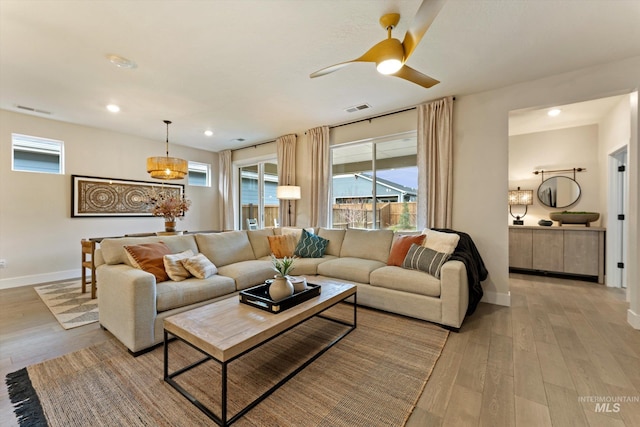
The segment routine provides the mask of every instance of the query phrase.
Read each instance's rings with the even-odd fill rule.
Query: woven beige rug
[[[64,329],[70,329],[92,323],[98,321],[98,304],[97,299],[91,299],[90,284],[86,286],[89,292],[81,293],[81,280],[73,280],[33,287],[35,290]]]
[[[355,330],[234,424],[241,426],[403,426],[409,417],[446,342],[448,331],[428,323],[358,307],[358,326]],[[30,378],[49,426],[183,426],[214,425],[210,419],[163,381],[163,348],[158,348],[137,358],[133,357],[115,340],[57,358],[8,375],[9,392],[15,402],[12,383],[20,390],[26,390]],[[235,413],[340,333],[346,327],[320,318],[314,318],[231,363],[228,368],[230,416]],[[220,369],[217,363],[210,361],[177,378],[179,383],[191,391],[206,405],[220,414]],[[175,341],[170,344],[170,372],[198,359],[201,355],[185,344]],[[328,312],[333,316],[348,319],[352,312],[352,306],[337,306]],[[35,414],[34,408],[25,408],[25,412]]]

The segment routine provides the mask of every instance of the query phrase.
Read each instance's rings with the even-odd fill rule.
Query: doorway
[[[607,247],[609,251],[607,265],[607,285],[627,289],[627,276],[625,268],[627,257],[628,192],[627,149],[626,146],[609,154],[608,163],[609,186],[608,193]]]

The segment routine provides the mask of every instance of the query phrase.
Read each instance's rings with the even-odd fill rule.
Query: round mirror
[[[538,198],[543,205],[554,208],[565,208],[575,203],[580,197],[581,193],[581,189],[579,185],[574,179],[563,176],[558,176],[549,178],[542,182],[537,191]]]

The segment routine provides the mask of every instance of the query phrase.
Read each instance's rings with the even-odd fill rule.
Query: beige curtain
[[[278,173],[278,185],[295,185],[295,176],[296,134],[288,134],[280,137],[276,139],[277,151]],[[280,200],[279,207],[279,221],[281,226],[294,226],[296,222],[296,200]],[[289,216],[289,206],[291,211]]]
[[[329,187],[330,178],[329,157],[329,126],[323,126],[308,130],[307,134],[311,144],[310,158],[311,162],[311,183],[310,198],[311,202],[310,207],[310,225],[314,227],[328,227]]]
[[[220,201],[219,208],[220,212],[221,224],[223,230],[234,230],[235,207],[233,200],[232,166],[232,154],[231,150],[225,150],[219,153],[219,191]]]
[[[453,97],[448,97],[418,106],[418,130],[417,134],[418,144],[418,175],[419,182],[418,197],[419,201],[418,210],[418,227],[441,228],[451,228],[452,224],[453,159],[453,116]]]

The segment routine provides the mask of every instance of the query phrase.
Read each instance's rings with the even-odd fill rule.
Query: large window
[[[12,171],[18,171],[37,172],[41,173],[64,174],[63,149],[63,142],[61,141],[30,136],[18,134],[12,134]]]
[[[278,183],[277,165],[275,160],[257,163],[240,167],[240,210],[240,229],[246,229],[261,228],[273,226],[278,218],[279,212],[279,201],[276,196],[276,190]]]
[[[210,173],[211,166],[208,164],[189,161],[188,164],[188,184],[191,186],[198,186],[209,187],[211,186]]]
[[[416,230],[417,190],[418,186],[417,145],[416,131],[337,146],[331,149],[332,157],[332,227],[339,228],[390,229],[397,230]]]

